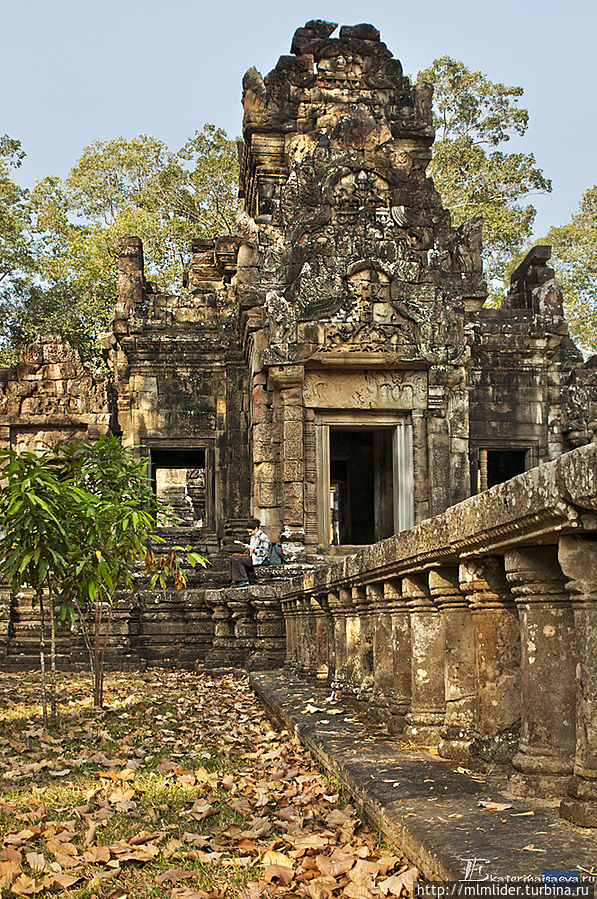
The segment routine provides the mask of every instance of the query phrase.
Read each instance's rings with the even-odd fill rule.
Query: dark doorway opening
[[[151,478],[154,491],[157,497],[167,503],[171,510],[171,515],[166,514],[163,524],[184,526],[201,527],[206,525],[207,503],[206,449],[185,450],[151,449]]]
[[[527,453],[526,449],[506,450],[487,450],[487,488],[504,482],[522,473],[526,470],[526,457]]]
[[[372,543],[392,535],[394,530],[392,429],[365,429],[351,430],[340,428],[330,428],[330,478],[331,542],[336,545],[360,545]]]

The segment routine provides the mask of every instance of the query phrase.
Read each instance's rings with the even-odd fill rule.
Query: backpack
[[[277,565],[285,563],[282,544],[278,542],[271,542],[268,550],[268,554],[262,564],[267,565]]]

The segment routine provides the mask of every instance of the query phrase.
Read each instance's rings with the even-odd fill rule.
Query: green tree
[[[19,168],[25,155],[20,142],[5,135],[0,138],[0,290],[5,289],[10,281],[29,269],[32,263],[29,230],[31,224],[26,191],[15,182],[12,176],[13,171]]]
[[[453,224],[458,225],[476,216],[484,218],[483,237],[487,279],[494,293],[501,293],[507,264],[520,250],[531,234],[535,215],[534,206],[523,203],[530,195],[551,190],[551,183],[537,166],[533,153],[506,153],[502,147],[514,136],[523,137],[528,126],[528,111],[517,103],[524,89],[491,81],[482,72],[469,70],[463,63],[446,55],[435,60],[429,68],[419,73],[418,78],[434,85],[434,121],[438,137],[434,146],[429,172],[446,206],[450,210]]]
[[[9,324],[14,318],[15,309],[21,301],[25,279],[30,272],[33,264],[32,256],[31,219],[27,192],[14,181],[14,173],[20,166],[25,155],[19,141],[4,135],[0,137],[0,347],[9,335]]]
[[[187,582],[183,564],[207,566],[209,561],[188,546],[175,546],[157,558],[151,546],[161,539],[156,533],[160,505],[146,475],[146,461],[138,458],[113,435],[105,435],[96,442],[77,440],[59,444],[39,455],[9,451],[0,452],[0,519],[5,523],[0,538],[0,571],[10,582],[12,593],[18,593],[24,585],[31,587],[40,610],[40,656],[42,675],[42,703],[44,727],[47,723],[45,639],[49,617],[51,642],[51,725],[56,721],[56,618],[67,624],[74,622],[76,610],[89,656],[95,705],[101,707],[103,700],[104,662],[114,596],[118,589],[134,590],[138,582],[139,567],[144,561],[152,589],[158,584],[165,590],[170,580],[179,593]]]
[[[73,619],[75,609],[88,652],[95,706],[102,707],[106,645],[109,637],[114,597],[118,589],[134,591],[138,583],[139,566],[143,561],[152,588],[159,584],[165,590],[170,579],[179,593],[186,584],[186,575],[181,563],[206,567],[209,561],[188,546],[176,546],[156,558],[150,543],[163,542],[156,531],[162,505],[156,497],[146,473],[147,460],[139,458],[114,435],[104,435],[96,441],[74,440],[56,445],[53,453],[64,480],[79,488],[79,505],[70,511],[70,537],[67,569],[60,588],[61,616],[63,620]]]
[[[50,724],[56,724],[55,607],[67,570],[70,547],[70,517],[67,510],[82,506],[86,500],[82,492],[71,483],[63,482],[54,465],[55,460],[51,451],[38,455],[27,452],[1,451],[0,456],[0,519],[3,523],[0,539],[0,571],[9,582],[12,593],[18,593],[24,585],[34,589],[33,602],[40,606],[40,658],[42,681],[42,715],[44,728],[48,727],[46,677],[46,617],[49,617],[51,640],[51,669]]]
[[[572,215],[570,222],[560,227],[553,227],[549,232],[544,242],[552,246],[552,263],[556,271],[556,276],[563,286],[565,309],[571,332],[583,350],[597,353],[597,184],[585,191],[581,200],[578,211]]]
[[[97,334],[109,328],[113,315],[119,238],[132,233],[144,240],[148,279],[157,283],[158,289],[168,292],[180,292],[182,270],[189,260],[191,238],[213,236],[233,229],[237,203],[238,164],[236,145],[223,130],[207,124],[173,154],[163,142],[149,135],[93,142],[84,152],[65,180],[47,176],[31,190],[30,207],[36,241],[35,269],[27,283],[27,291],[18,300],[9,319],[8,341],[15,350],[42,333],[57,333],[71,341],[87,362],[95,356]]]

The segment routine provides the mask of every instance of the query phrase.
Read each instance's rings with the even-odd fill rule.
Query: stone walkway
[[[329,697],[329,687],[303,681],[284,673],[254,673],[249,678],[271,717],[296,734],[325,767],[336,774],[387,839],[431,880],[462,880],[468,874],[472,879],[540,877],[544,869],[573,870],[597,877],[597,830],[577,828],[559,818],[556,804],[532,800],[516,800],[507,794],[504,775],[486,776],[469,771],[423,751],[411,751],[389,737],[373,733],[370,725]]]

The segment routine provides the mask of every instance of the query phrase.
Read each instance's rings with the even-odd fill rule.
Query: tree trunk
[[[50,649],[51,659],[51,681],[50,704],[50,726],[54,727],[56,724],[56,628],[53,601],[53,596],[50,585],[48,584],[50,623],[51,645]]]
[[[94,606],[94,619],[93,670],[92,674],[93,680],[93,684],[94,706],[101,708],[102,699],[101,680],[102,682],[101,671],[101,628],[101,601],[97,595]]]
[[[43,597],[43,589],[38,592],[40,611],[40,656],[41,678],[42,714],[42,722],[43,728],[46,732],[48,728],[47,703],[47,699],[45,669],[45,613]]]
[[[103,644],[101,650],[99,670],[99,706],[103,708],[104,685],[105,663],[105,651],[107,642],[110,632],[113,604],[110,602],[108,610],[106,624],[106,631]]]

